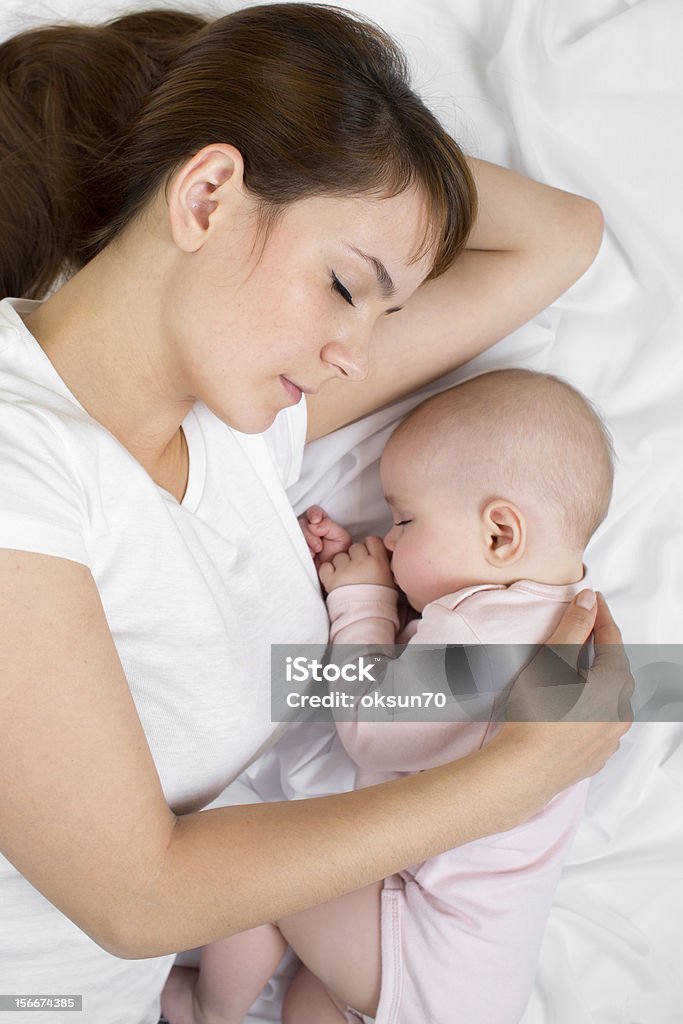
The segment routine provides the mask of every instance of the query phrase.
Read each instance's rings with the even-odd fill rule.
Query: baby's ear
[[[523,556],[526,546],[526,523],[523,513],[515,504],[504,499],[494,499],[488,503],[482,513],[481,521],[486,559],[490,565],[500,568],[509,566]]]

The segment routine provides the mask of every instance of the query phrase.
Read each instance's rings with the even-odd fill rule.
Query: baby
[[[389,644],[428,645],[541,644],[552,634],[568,603],[587,586],[582,552],[609,508],[614,459],[609,437],[598,415],[580,394],[556,377],[520,370],[486,373],[421,403],[396,429],[382,454],[381,481],[394,524],[384,538],[369,537],[359,545],[318,507],[308,510],[302,525],[327,595],[332,644]],[[588,781],[566,790],[523,826],[456,848],[335,901],[202,948],[199,973],[175,966],[162,996],[162,1010],[171,1024],[239,1023],[280,961],[287,936],[305,964],[287,992],[283,1014],[285,1024],[336,1024],[374,1017],[378,1024],[412,1024],[423,1019],[443,1024],[516,1024],[528,1002],[545,924],[563,861],[582,814]],[[492,714],[474,722],[337,721],[340,738],[358,767],[358,787],[437,766],[476,751],[501,728]],[[418,617],[399,628],[399,588]],[[498,683],[500,689],[519,672],[520,662]]]

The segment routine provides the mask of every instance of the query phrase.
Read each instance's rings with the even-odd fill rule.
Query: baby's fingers
[[[373,556],[388,559],[388,553],[383,541],[379,536],[371,535],[365,539],[365,546],[369,554]]]
[[[326,518],[316,522],[307,524],[309,529],[315,536],[322,536],[328,533],[330,525],[332,521]]]
[[[299,521],[303,534],[310,551],[314,555],[320,551],[322,547],[322,541],[314,534],[312,532],[309,525],[302,516]]]
[[[318,568],[318,573],[320,581],[327,591],[329,590],[329,586],[333,579],[335,571],[332,563],[328,562],[323,562]]]

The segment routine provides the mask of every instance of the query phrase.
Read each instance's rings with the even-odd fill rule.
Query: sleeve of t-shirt
[[[304,395],[297,405],[288,407],[279,412],[270,428],[264,432],[264,437],[284,487],[288,488],[298,480],[301,473],[302,464],[307,428],[307,409]]]
[[[89,565],[86,541],[85,498],[72,461],[69,443],[58,422],[50,413],[21,402],[12,402],[0,396],[0,547],[28,551],[61,557]]]

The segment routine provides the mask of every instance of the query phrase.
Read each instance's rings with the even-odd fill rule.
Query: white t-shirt
[[[180,814],[209,804],[272,740],[278,727],[270,722],[270,643],[327,643],[328,621],[313,563],[284,489],[299,476],[306,428],[305,402],[282,412],[264,435],[243,435],[222,423],[198,401],[183,422],[189,453],[189,480],[182,503],[158,485],[119,441],[85,411],[64,383],[22,320],[38,303],[7,298],[0,303],[0,546],[64,557],[87,565],[96,581],[107,618],[170,808]],[[124,961],[107,954],[42,896],[0,854],[0,993],[83,994],[82,1024],[157,1024],[158,996],[174,957]],[[14,1013],[13,1024],[35,1024],[36,1013]],[[64,1012],[40,1012],[41,1022],[64,1022]]]

